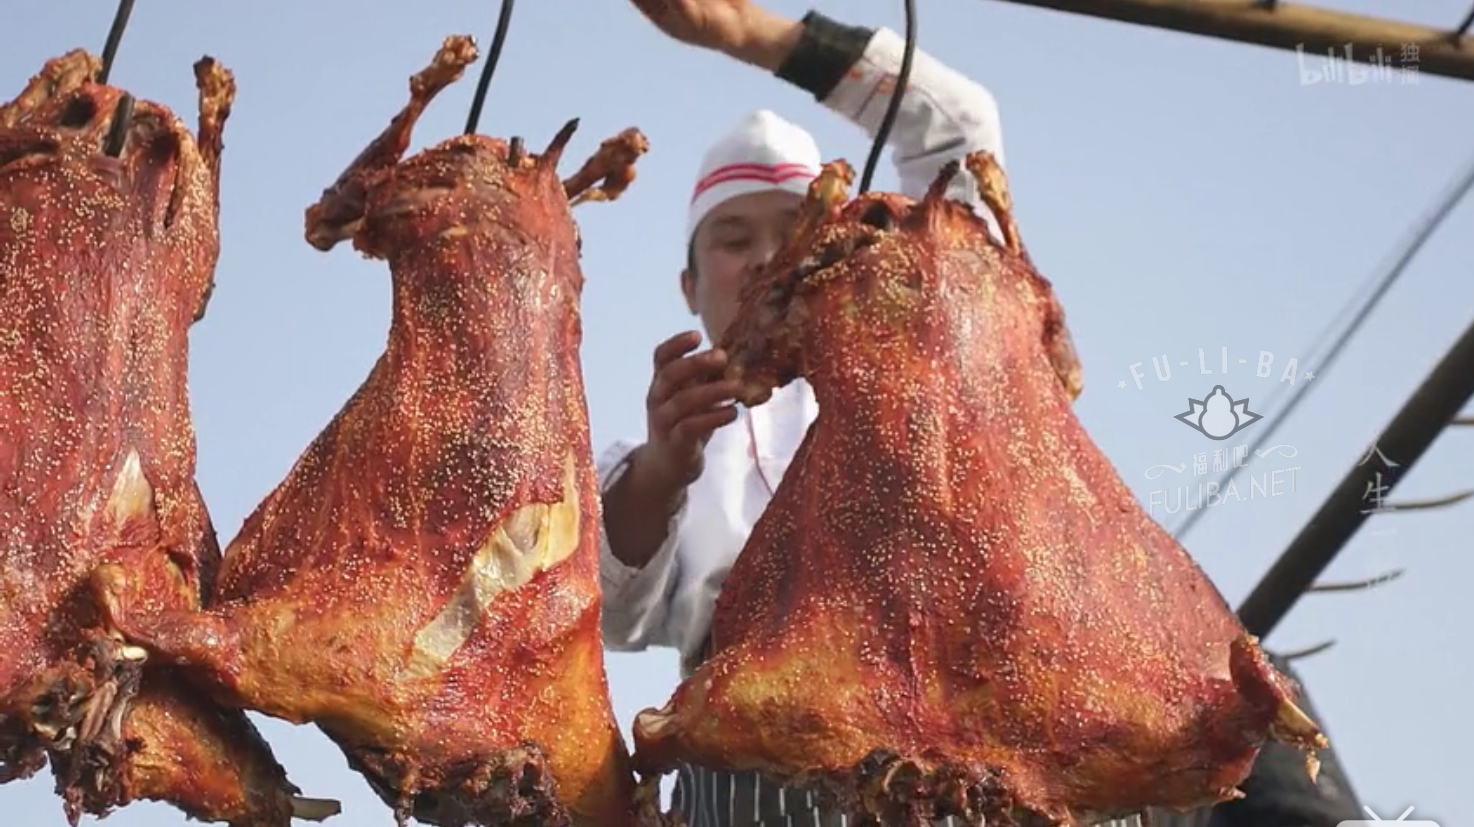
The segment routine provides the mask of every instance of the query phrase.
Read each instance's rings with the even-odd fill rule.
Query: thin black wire
[[[1370,271],[1359,287],[1349,296],[1335,316],[1325,324],[1312,340],[1311,349],[1302,361],[1309,365],[1318,365],[1332,344],[1331,340],[1350,323],[1346,320],[1356,317],[1369,302],[1375,304],[1383,295],[1373,293],[1386,293],[1382,286],[1387,280],[1387,274]],[[1267,400],[1261,403],[1261,408],[1272,417],[1279,417],[1280,403],[1287,394],[1293,395],[1298,386],[1277,383]]]
[[[1365,313],[1368,307],[1374,307],[1381,299],[1398,276],[1396,272],[1382,273],[1371,271],[1362,283],[1344,303],[1336,315],[1325,324],[1312,340],[1312,348],[1303,360],[1308,365],[1319,365],[1327,350],[1336,346],[1331,341],[1338,331],[1345,331],[1349,319]],[[1281,412],[1279,404],[1287,394],[1292,395],[1300,388],[1296,385],[1287,386],[1277,383],[1275,388],[1261,405],[1261,409],[1269,413],[1273,422],[1277,422]],[[1272,433],[1278,426],[1272,423],[1269,429]],[[1255,445],[1256,450],[1261,442]]]
[[[1474,160],[1432,214],[1425,219],[1405,248],[1373,292],[1365,301],[1348,327],[1344,330],[1331,347],[1327,356],[1317,367],[1317,379],[1321,378],[1336,361],[1344,347],[1369,316],[1372,311],[1406,270],[1410,263],[1437,229],[1474,187]],[[1268,441],[1311,390],[1311,385],[1320,386],[1320,381],[1300,385],[1292,391],[1292,397],[1283,410],[1277,414],[1253,445],[1251,452]],[[1180,541],[1207,509],[1199,508],[1190,513],[1173,536]],[[1232,468],[1226,481],[1231,481],[1240,469]]]
[[[1364,281],[1346,301],[1335,316],[1325,324],[1313,339],[1313,344],[1309,353],[1302,361],[1311,365],[1318,365],[1325,353],[1335,332],[1343,329],[1347,319],[1356,316],[1363,311],[1366,305],[1375,305],[1384,297],[1389,281],[1397,278],[1396,273],[1379,273],[1374,271],[1368,273]],[[1277,403],[1287,394],[1293,394],[1298,387],[1276,384],[1275,389],[1261,407],[1267,411],[1275,412]]]
[[[869,189],[881,155],[898,114],[902,99],[908,85],[916,43],[916,21],[915,0],[904,0],[905,16],[905,43],[901,65],[897,76],[893,93],[882,121],[878,129],[863,171],[857,194],[865,194]]]
[[[134,0],[121,0],[118,7],[104,46],[101,59],[102,65],[96,83],[101,84],[106,84],[134,4]]]
[[[497,65],[505,40],[513,7],[513,0],[502,0],[501,9],[497,25],[489,53],[483,68],[473,100],[471,109],[466,123],[465,134],[469,135],[475,133],[492,76]]]

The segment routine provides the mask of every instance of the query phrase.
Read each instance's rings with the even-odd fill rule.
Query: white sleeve
[[[992,152],[1001,166],[1005,165],[998,105],[990,91],[918,49],[914,50],[908,88],[888,138],[892,161],[898,174],[901,194],[920,199],[945,164],[982,149]],[[860,57],[823,101],[825,106],[862,127],[873,139],[886,113],[903,56],[904,39],[892,30],[878,28]],[[981,208],[975,182],[965,172],[953,179],[949,196]],[[863,156],[851,162],[858,177],[864,162]]]
[[[605,648],[614,651],[637,652],[652,646],[676,646],[669,628],[670,602],[678,566],[678,528],[684,509],[684,499],[680,510],[671,518],[666,539],[644,567],[636,568],[625,565],[613,555],[602,518],[600,522],[600,579],[602,595],[601,625]],[[601,495],[614,485],[627,469],[630,456],[637,444],[621,440],[601,454],[596,466]]]

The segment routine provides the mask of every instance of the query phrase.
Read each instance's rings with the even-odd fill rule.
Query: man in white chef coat
[[[657,346],[647,405],[649,427],[645,442],[619,442],[601,453],[598,466],[606,517],[601,566],[606,647],[626,652],[659,646],[679,649],[686,674],[702,660],[715,598],[726,575],[818,410],[811,389],[802,379],[776,391],[770,401],[751,410],[735,406],[735,385],[722,381],[723,353],[699,351],[700,333],[688,330]],[[709,342],[717,343],[736,312],[740,283],[778,250],[821,163],[821,153],[809,133],[766,110],[745,116],[706,153],[693,185],[688,220],[689,262],[679,281],[691,311],[699,317]],[[877,88],[899,70],[904,40],[893,32],[846,26],[813,12],[801,20],[787,19],[741,0],[633,0],[649,18],[677,40],[723,52],[799,86],[874,135],[890,98]],[[920,198],[942,165],[975,150],[986,149],[1003,158],[997,109],[991,93],[918,50],[913,57],[910,85],[888,139],[904,192]],[[677,779],[676,800],[693,827],[727,827],[808,814],[802,824],[816,824],[808,796],[762,785],[757,778],[686,768]],[[975,200],[967,175],[957,176],[954,197]]]
[[[818,411],[812,390],[802,379],[774,392],[770,401],[752,410],[735,405],[736,384],[722,380],[724,354],[713,349],[696,352],[702,336],[695,330],[677,334],[655,348],[645,441],[620,441],[603,451],[598,461],[605,527],[601,556],[604,645],[614,651],[640,651],[652,646],[676,648],[686,676],[703,660],[715,601],[726,575]],[[822,157],[810,134],[767,110],[746,115],[707,151],[694,180],[688,214],[688,264],[679,282],[691,312],[699,317],[708,341],[716,344],[737,312],[740,284],[781,247]],[[847,26],[813,11],[798,21],[774,14],[746,0],[631,0],[649,20],[675,39],[734,57],[796,85],[873,136],[883,117],[902,58],[904,41],[894,31]],[[903,193],[920,199],[944,163],[987,149],[1004,162],[999,112],[991,92],[917,49],[913,57],[909,88],[888,138]],[[731,775],[688,766],[677,777],[676,803],[693,827],[733,827],[762,824],[841,825],[839,816],[819,812],[810,796],[764,783],[753,774]],[[949,195],[971,205],[996,228],[969,175],[957,175]]]

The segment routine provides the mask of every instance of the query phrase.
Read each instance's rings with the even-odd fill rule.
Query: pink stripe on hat
[[[820,172],[820,157],[817,145],[809,133],[768,110],[760,110],[747,116],[730,132],[711,147],[703,158],[691,199],[688,217],[687,238],[692,237],[703,219],[713,208],[738,195],[776,189],[805,195],[810,181]]]
[[[805,164],[798,163],[765,164],[755,163],[738,163],[717,168],[698,181],[691,196],[693,201],[711,187],[727,182],[744,180],[763,181],[774,184],[794,178],[813,178],[815,173]]]

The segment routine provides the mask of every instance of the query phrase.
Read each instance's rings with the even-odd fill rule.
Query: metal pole
[[[1474,80],[1474,36],[1383,18],[1354,14],[1311,5],[1255,0],[1005,0],[1024,5],[1294,51],[1302,48],[1307,57],[1307,67],[1321,71],[1329,50],[1344,64],[1349,46],[1351,61],[1416,69],[1419,73]],[[1416,64],[1404,62],[1414,56],[1403,49],[1416,48]]]
[[[1474,324],[1470,325],[1375,441],[1356,462],[1338,486],[1238,609],[1240,619],[1251,634],[1266,637],[1293,607],[1372,513],[1474,395]]]

